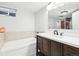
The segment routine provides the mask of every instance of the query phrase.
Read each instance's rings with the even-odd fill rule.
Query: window
[[[7,15],[8,13],[8,9],[2,8],[0,8],[0,14]]]
[[[5,15],[16,17],[16,9],[12,9],[3,7],[0,7],[0,14]]]
[[[14,10],[10,9],[9,12],[9,16],[14,16],[15,18],[16,14],[16,10]]]

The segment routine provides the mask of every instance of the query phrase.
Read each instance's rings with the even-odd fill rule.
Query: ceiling
[[[68,2],[66,3],[62,6],[55,9],[53,9],[48,12],[50,18],[51,17],[59,17],[60,16],[62,11],[68,11],[68,15],[66,16],[71,16],[71,13],[75,10],[79,9],[79,2]]]
[[[36,12],[47,5],[49,3],[47,2],[0,2],[0,6],[7,7],[9,7],[17,9],[17,7],[21,7],[22,9],[22,7],[32,12]]]

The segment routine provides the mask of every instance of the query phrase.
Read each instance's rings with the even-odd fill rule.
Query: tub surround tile
[[[6,36],[5,34],[6,38],[6,41],[14,40],[23,39],[31,37],[35,37],[36,33],[35,35],[35,32],[6,32]]]

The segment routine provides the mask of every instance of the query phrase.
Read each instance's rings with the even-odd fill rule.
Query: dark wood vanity
[[[36,55],[39,56],[79,56],[79,48],[76,48],[62,43],[54,41],[55,40],[46,39],[48,38],[42,37],[37,35],[37,44]]]
[[[60,26],[61,24],[60,28],[63,29],[71,29],[72,25],[71,27],[71,18],[67,18],[62,20],[61,18]]]

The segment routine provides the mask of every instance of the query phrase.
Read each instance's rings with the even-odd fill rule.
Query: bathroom
[[[48,15],[48,29],[45,33],[41,33],[37,34],[37,56],[79,56],[79,52],[78,54],[79,50],[79,24],[78,26],[79,19],[78,21],[79,17],[79,8],[78,6],[79,2],[50,2],[48,6],[47,5]]]
[[[79,16],[79,2],[0,2],[0,56],[79,56],[79,26],[78,22],[79,22],[78,18],[79,20],[78,14]]]

